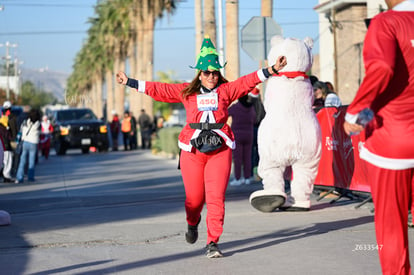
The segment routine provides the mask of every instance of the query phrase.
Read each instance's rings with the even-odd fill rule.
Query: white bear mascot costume
[[[321,154],[321,132],[318,120],[312,107],[313,101],[313,88],[308,77],[305,73],[311,69],[313,59],[311,51],[314,43],[310,37],[303,40],[289,38],[285,39],[279,36],[274,36],[271,41],[271,49],[268,56],[269,61],[276,60],[278,56],[286,56],[287,64],[279,73],[274,75],[267,80],[264,98],[264,105],[266,114],[259,127],[258,134],[259,161],[258,174],[263,180],[263,190],[253,192],[250,196],[250,202],[253,207],[263,212],[272,212],[278,208],[289,211],[306,211],[310,209],[310,196],[313,190],[314,181],[316,177]],[[293,179],[291,183],[291,192],[289,196],[285,192],[284,172],[287,166],[292,166],[293,174]]]

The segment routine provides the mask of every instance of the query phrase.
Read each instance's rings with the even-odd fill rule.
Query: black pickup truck
[[[95,147],[100,152],[108,151],[109,143],[107,126],[102,120],[98,119],[94,113],[89,108],[70,108],[68,109],[52,110],[50,117],[53,128],[52,141],[52,145],[58,155],[65,155],[68,149],[81,149],[84,154],[89,152],[90,147]]]

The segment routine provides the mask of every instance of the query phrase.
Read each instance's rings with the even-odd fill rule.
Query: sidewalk
[[[200,225],[198,242],[192,245],[185,243],[185,232],[184,193],[176,161],[153,156],[149,151],[111,153],[104,155],[53,157],[51,162],[39,164],[36,172],[38,184],[15,186],[0,184],[0,209],[8,211],[12,214],[12,225],[0,227],[0,274],[325,274],[381,274],[377,252],[375,248],[375,235],[371,202],[355,209],[359,202],[344,198],[331,205],[332,198],[326,197],[319,201],[316,192],[312,197],[313,205],[311,211],[295,213],[287,212],[261,213],[250,206],[248,199],[251,192],[261,188],[261,183],[239,186],[228,186],[224,231],[219,244],[225,258],[208,259],[203,255],[206,241],[205,208]],[[114,161],[121,165],[115,168]],[[132,181],[131,170],[135,174]]]

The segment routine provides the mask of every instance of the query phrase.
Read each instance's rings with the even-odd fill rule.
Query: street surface
[[[297,213],[285,212],[261,213],[250,206],[248,199],[250,193],[262,188],[259,182],[246,186],[229,186],[227,193],[225,225],[219,245],[225,257],[217,259],[209,259],[204,256],[206,241],[205,208],[199,228],[199,241],[192,245],[185,243],[186,224],[184,206],[185,195],[176,159],[152,155],[150,151],[123,151],[82,155],[77,149],[64,156],[51,155],[48,160],[40,159],[36,169],[36,183],[30,184],[26,182],[20,185],[0,183],[0,209],[11,213],[12,225],[0,227],[0,274],[198,274],[380,274],[371,202],[356,208],[360,201],[343,198],[334,203],[329,196],[318,201],[317,191],[312,197],[313,203],[311,211]],[[410,249],[414,244],[411,239]],[[413,232],[410,228],[410,239]]]

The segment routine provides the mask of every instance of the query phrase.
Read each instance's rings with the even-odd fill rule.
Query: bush
[[[160,152],[165,153],[174,157],[178,156],[179,152],[178,141],[178,137],[182,129],[182,127],[167,127],[165,128],[161,128],[158,132],[157,137],[154,143],[153,148],[155,152],[155,153]]]

